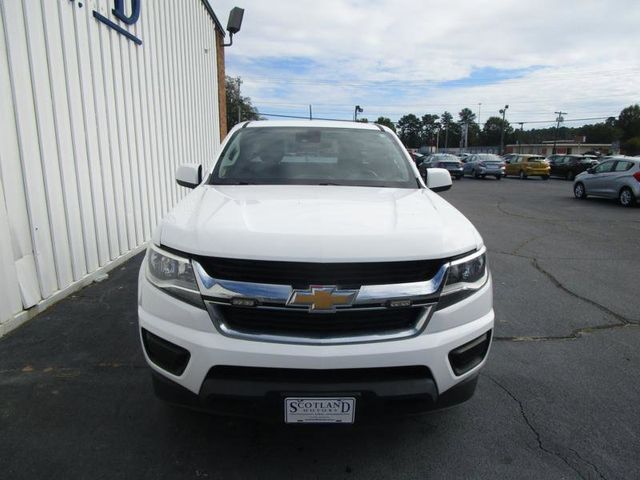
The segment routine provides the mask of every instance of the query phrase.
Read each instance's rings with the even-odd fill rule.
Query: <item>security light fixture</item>
[[[227,30],[229,33],[229,43],[222,44],[225,47],[233,45],[233,35],[239,32],[241,28],[244,13],[244,9],[238,7],[234,7],[230,12],[227,24]]]

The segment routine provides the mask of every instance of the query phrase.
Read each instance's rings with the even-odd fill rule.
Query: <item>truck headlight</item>
[[[153,285],[171,295],[197,307],[204,308],[204,304],[198,288],[193,268],[190,260],[166,251],[152,244],[148,248],[146,273],[147,278]]]
[[[488,279],[488,269],[486,259],[486,246],[481,249],[466,257],[451,262],[449,267],[445,285],[441,294],[441,299],[438,305],[439,309],[444,308],[465,298],[471,295],[484,286]]]

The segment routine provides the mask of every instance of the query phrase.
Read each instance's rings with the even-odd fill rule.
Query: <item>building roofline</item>
[[[224,38],[226,35],[225,29],[219,20],[210,4],[208,0],[201,0],[202,3],[205,8],[217,27],[221,33]]]

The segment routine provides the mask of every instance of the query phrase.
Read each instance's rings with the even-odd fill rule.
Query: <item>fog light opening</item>
[[[448,356],[452,368],[455,374],[459,376],[469,371],[481,363],[484,359],[488,351],[491,339],[492,332],[489,331],[477,338],[451,351]]]
[[[150,360],[159,367],[177,376],[181,375],[184,371],[190,359],[190,355],[189,351],[157,336],[144,329],[141,329],[144,348]]]

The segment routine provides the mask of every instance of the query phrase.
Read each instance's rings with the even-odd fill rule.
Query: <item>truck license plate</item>
[[[355,397],[287,397],[285,400],[285,423],[353,423],[355,416]]]

